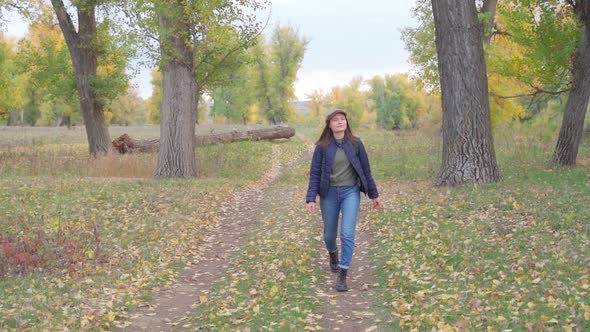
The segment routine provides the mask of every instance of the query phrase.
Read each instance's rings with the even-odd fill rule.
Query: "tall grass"
[[[157,163],[157,154],[138,154],[120,155],[116,154],[96,159],[89,158],[84,128],[67,129],[63,128],[3,127],[0,130],[0,177],[27,176],[75,176],[108,178],[112,177],[135,178],[150,178],[154,176]],[[222,146],[197,147],[197,176],[201,178],[234,176],[238,173],[251,180],[259,175],[264,164],[252,164],[261,155],[268,156],[269,146],[267,142],[250,146],[246,142]],[[155,126],[146,126],[142,127],[111,127],[110,131],[113,138],[125,133],[137,139],[151,139],[159,137],[159,128]],[[222,132],[235,129],[235,126],[197,126],[197,133]],[[254,149],[249,153],[241,153],[246,147]],[[242,167],[248,171],[235,172]],[[239,129],[246,129],[250,127],[239,126]]]
[[[442,134],[437,130],[383,131],[378,130],[359,129],[354,133],[362,139],[368,151],[374,176],[381,179],[392,178],[398,180],[432,180],[438,173],[442,156]],[[547,169],[553,150],[556,138],[537,132],[541,129],[515,123],[508,126],[494,128],[494,144],[497,161],[502,178],[523,177],[530,173]],[[587,139],[581,143],[578,155],[578,162],[582,165],[590,165],[590,140]]]

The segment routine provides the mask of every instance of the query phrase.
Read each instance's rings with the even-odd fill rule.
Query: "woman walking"
[[[348,124],[347,115],[345,111],[337,109],[328,113],[325,120],[325,127],[316,145],[311,163],[308,191],[306,197],[307,209],[309,213],[314,213],[316,209],[316,197],[320,195],[320,206],[324,228],[323,232],[325,244],[328,251],[330,270],[338,274],[336,285],[336,291],[348,291],[346,280],[352,257],[354,247],[355,231],[360,203],[360,192],[367,194],[373,201],[373,208],[380,208],[378,189],[371,174],[367,153],[360,139],[354,136]],[[339,216],[342,212],[340,231],[341,253],[340,259],[336,242]]]

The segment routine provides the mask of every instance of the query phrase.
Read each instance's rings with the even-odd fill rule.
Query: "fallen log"
[[[289,138],[295,135],[295,128],[284,126],[279,126],[275,127],[256,129],[245,131],[233,131],[229,132],[203,135],[195,135],[195,146],[202,146],[227,143],[240,141],[251,140],[255,141],[262,140]],[[142,153],[157,152],[159,148],[159,139],[147,140],[138,140],[131,138],[128,134],[124,134],[113,140],[112,144],[115,150],[122,154],[133,153]]]

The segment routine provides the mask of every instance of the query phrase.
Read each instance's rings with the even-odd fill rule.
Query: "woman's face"
[[[329,127],[332,131],[334,133],[344,132],[346,130],[347,126],[347,122],[346,117],[342,114],[337,114],[331,118],[329,125]]]

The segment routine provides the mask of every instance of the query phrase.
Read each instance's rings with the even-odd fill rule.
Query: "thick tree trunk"
[[[443,140],[442,163],[438,177],[434,181],[434,185],[457,185],[467,183],[486,183],[498,181],[499,176],[492,139],[486,70],[481,35],[481,26],[478,19],[474,1],[432,0],[433,11],[435,22],[435,30],[442,98],[443,120]]]
[[[161,114],[159,155],[156,176],[169,178],[174,177],[196,177],[196,160],[194,139],[195,133],[196,113],[198,104],[197,93],[197,84],[194,76],[193,53],[188,36],[185,33],[189,30],[187,25],[167,13],[160,13],[159,18],[161,51],[163,62],[163,84]]]
[[[590,15],[590,10],[586,9],[585,21],[582,17],[583,29],[580,44],[576,50],[574,56],[572,73],[573,75],[572,87],[570,91],[559,135],[550,164],[552,167],[569,166],[575,166],[577,157],[579,144],[583,136],[583,127],[590,96],[590,19],[586,16]],[[588,8],[588,3],[584,6]],[[583,7],[581,3],[579,6]],[[580,19],[580,12],[578,16]]]
[[[224,133],[204,135],[199,135],[195,136],[194,141],[196,147],[216,144],[220,144],[240,141],[251,140],[256,141],[260,140],[283,139],[295,136],[295,129],[291,127],[275,127],[273,128],[265,128],[239,132],[235,131]],[[113,148],[121,154],[132,153],[155,152],[159,151],[160,144],[160,140],[137,140],[130,137],[125,133],[112,142]]]
[[[62,0],[51,0],[54,9],[69,50],[75,72],[77,88],[79,96],[82,115],[87,135],[90,155],[94,157],[107,154],[110,150],[111,142],[102,107],[91,85],[97,73],[97,50],[93,45],[96,34],[96,19],[95,14],[96,4],[83,1],[77,6],[79,31],[76,32],[70,17],[65,8]]]

